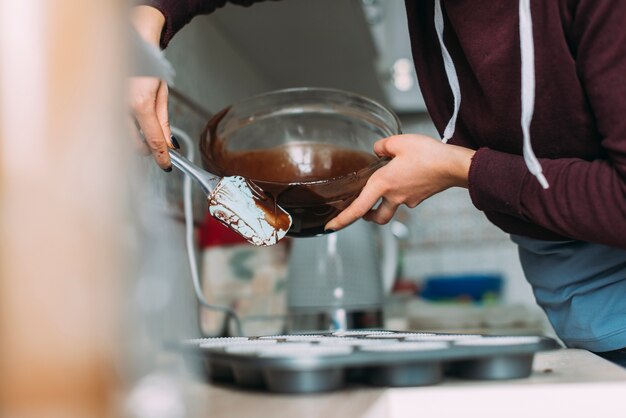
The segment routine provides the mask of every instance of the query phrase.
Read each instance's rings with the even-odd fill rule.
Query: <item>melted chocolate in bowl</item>
[[[350,204],[359,194],[372,173],[387,163],[388,159],[378,157],[372,153],[373,143],[381,138],[401,133],[399,122],[393,112],[370,100],[351,93],[328,89],[301,88],[272,92],[244,100],[219,112],[208,123],[201,137],[200,146],[205,168],[212,173],[222,176],[242,176],[260,187],[269,197],[266,202],[274,201],[291,215],[293,224],[286,235],[302,237],[324,234],[324,225]]]
[[[379,159],[375,156],[366,152],[337,147],[331,144],[311,143],[302,142],[298,143],[293,142],[273,148],[248,151],[238,151],[222,152],[219,161],[221,166],[232,173],[251,179],[256,182],[290,184],[296,178],[298,183],[326,181],[359,171]]]
[[[206,167],[210,171],[223,176],[239,175],[251,180],[273,198],[277,204],[287,211],[292,217],[293,224],[287,235],[302,237],[324,234],[324,225],[350,204],[358,195],[372,173],[386,162],[373,154],[356,150],[338,147],[330,144],[299,142],[293,142],[272,148],[246,151],[225,151],[218,141],[213,141],[210,155],[204,152]]]

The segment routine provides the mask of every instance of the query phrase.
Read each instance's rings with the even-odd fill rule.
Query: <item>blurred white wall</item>
[[[272,85],[269,80],[254,63],[245,56],[241,54],[237,47],[218,27],[215,23],[215,15],[197,17],[176,35],[166,50],[166,56],[172,63],[176,71],[175,82],[175,87],[210,111],[215,112],[232,103],[232,101],[272,89]]]

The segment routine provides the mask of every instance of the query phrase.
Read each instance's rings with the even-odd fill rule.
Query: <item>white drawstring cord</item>
[[[459,82],[452,58],[444,42],[443,34],[444,30],[444,23],[441,5],[441,0],[435,0],[435,19],[434,23],[440,46],[444,63],[444,66],[447,78],[454,97],[454,110],[452,116],[447,125],[444,131],[442,142],[447,143],[449,139],[451,139],[454,134],[461,102],[461,95]]]
[[[521,124],[523,135],[523,155],[527,168],[537,179],[544,189],[550,188],[547,180],[543,174],[541,166],[533,151],[531,142],[530,129],[534,111],[535,101],[535,55],[530,0],[519,0],[519,20],[521,63],[521,105],[522,109]],[[442,54],[446,74],[454,99],[454,111],[444,131],[442,142],[446,143],[454,134],[461,102],[461,94],[459,82],[452,58],[445,44],[443,36],[444,30],[444,22],[441,4],[441,0],[435,0],[434,15],[434,23]]]
[[[529,170],[537,179],[544,189],[549,188],[549,184],[542,172],[542,168],[532,149],[530,131],[530,127],[533,117],[535,102],[535,58],[532,17],[530,6],[530,0],[520,0],[519,5],[519,19],[521,62],[521,104],[522,108],[521,123],[523,135],[523,154],[525,162]]]
[[[236,335],[243,335],[242,325],[240,319],[235,311],[230,308],[209,303],[204,296],[199,277],[195,252],[193,232],[192,182],[191,178],[185,175],[183,182],[183,200],[186,231],[186,243],[189,265],[191,273],[194,290],[197,298],[201,305],[206,309],[223,312],[228,317],[234,321]],[[187,151],[187,159],[192,162],[194,161],[194,144],[190,137],[183,131],[171,125],[171,130],[174,135],[184,143]]]

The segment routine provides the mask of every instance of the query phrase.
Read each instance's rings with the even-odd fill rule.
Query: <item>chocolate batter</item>
[[[223,150],[219,156],[214,154],[215,158],[229,175],[240,175],[258,182],[266,182],[287,184],[295,182],[300,183],[307,182],[326,181],[359,171],[378,160],[376,156],[370,153],[337,147],[331,144],[311,143],[296,143],[292,142],[275,148],[247,151],[227,152]]]
[[[218,138],[204,137],[201,146],[206,168],[213,173],[224,176],[239,175],[252,181],[273,198],[275,202],[290,214],[293,222],[287,235],[302,237],[324,234],[323,226],[346,207],[357,197],[370,175],[387,161],[367,152],[338,147],[331,144],[295,142],[268,149],[244,151],[226,151]],[[268,216],[272,217],[271,212],[267,211]]]

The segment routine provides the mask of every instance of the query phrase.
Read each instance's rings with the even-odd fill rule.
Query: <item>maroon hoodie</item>
[[[478,150],[472,162],[469,175],[469,192],[474,205],[485,213],[490,220],[506,232],[547,240],[576,239],[626,248],[626,0],[531,0],[535,87],[534,111],[530,131],[532,146],[550,188],[544,189],[529,171],[522,155],[521,100],[520,7],[516,1],[471,0],[441,0],[444,27],[443,38],[458,78],[460,105],[456,126],[450,143]],[[442,136],[454,112],[454,100],[434,22],[435,0],[406,0],[406,4],[414,61],[421,89],[431,117]],[[158,8],[166,17],[162,46],[195,15],[209,13],[225,4],[227,0],[142,0],[146,4]],[[233,4],[251,5],[255,0],[231,0]]]

